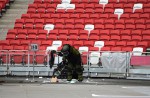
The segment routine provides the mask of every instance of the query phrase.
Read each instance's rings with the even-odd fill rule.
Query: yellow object
[[[51,80],[52,84],[53,83],[59,82],[58,81],[57,77],[52,77]]]

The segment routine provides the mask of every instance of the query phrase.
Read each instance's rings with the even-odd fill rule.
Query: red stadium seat
[[[109,41],[110,40],[110,36],[108,35],[101,35],[100,38],[100,40],[105,41]]]
[[[132,41],[141,41],[142,40],[142,36],[138,35],[132,35]]]
[[[74,47],[79,47],[83,46],[83,41],[74,41],[73,44]]]
[[[69,33],[69,35],[78,35],[80,30],[70,30]]]
[[[116,46],[116,41],[105,41],[105,46],[106,46],[109,47],[107,46],[111,47]]]
[[[91,30],[90,33],[90,35],[99,35],[100,33],[100,31],[98,30]]]
[[[126,41],[117,41],[116,44],[116,46],[125,47],[126,45]]]
[[[51,46],[52,45],[52,41],[50,40],[44,40],[41,42],[41,46],[46,46],[44,47]]]
[[[87,40],[89,41],[84,41],[83,45],[84,43],[84,46],[90,47],[93,47],[94,45],[94,41],[91,41]]]
[[[16,35],[14,34],[7,34],[6,39],[7,40],[15,40],[16,39]]]
[[[69,35],[68,38],[68,40],[74,41],[78,40],[78,35]]]
[[[59,39],[57,37],[57,35],[53,35],[49,34],[47,38],[47,40],[51,40],[51,41]]]
[[[62,36],[61,33],[58,37],[58,40],[64,41],[68,40],[68,36],[63,34]]]
[[[80,40],[84,41],[88,40],[88,35],[79,35],[79,40],[82,41]]]
[[[122,35],[121,38],[122,41],[131,41],[131,36],[129,35]]]
[[[73,41],[63,41],[63,45],[66,44],[73,45]]]
[[[120,47],[111,47],[111,51],[121,51],[123,49]]]
[[[90,41],[96,41],[100,39],[98,35],[90,35],[89,38]]]

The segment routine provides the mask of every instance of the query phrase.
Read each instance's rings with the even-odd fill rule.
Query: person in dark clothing
[[[80,52],[72,46],[68,44],[65,44],[62,48],[60,52],[58,52],[58,55],[63,57],[62,60],[62,62],[57,66],[59,67],[54,70],[54,74],[59,73],[60,73],[60,69],[61,70],[64,68],[68,69],[67,70],[67,81],[71,81],[73,78],[74,73],[76,73],[78,81],[82,81],[83,79],[83,75],[82,77],[83,73],[83,68],[81,58]],[[65,67],[62,67],[63,66]]]

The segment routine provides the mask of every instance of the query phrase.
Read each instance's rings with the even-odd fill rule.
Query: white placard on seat
[[[103,9],[104,9],[106,4],[108,4],[108,0],[99,0],[99,4],[102,4],[103,5]]]
[[[99,52],[101,48],[104,47],[104,41],[95,41],[94,46],[94,47],[98,47],[99,48]]]
[[[89,34],[91,30],[94,30],[94,25],[90,24],[89,24],[85,25],[85,26],[84,30],[88,30]]]
[[[54,25],[52,24],[46,24],[44,28],[44,30],[48,30],[48,34],[49,32],[49,31],[54,29]]]
[[[75,9],[75,4],[67,4],[66,7],[66,9]]]
[[[57,41],[53,41],[51,46],[48,46],[46,50],[46,51],[55,50],[57,51],[58,47],[60,47],[62,45],[62,41],[56,40]]]
[[[143,8],[143,4],[139,3],[138,4],[134,4],[133,9],[133,13],[134,13],[136,9],[142,9]]]
[[[62,4],[66,3],[64,4],[70,4],[71,0],[62,0]]]
[[[114,14],[117,14],[118,16],[118,20],[119,20],[121,16],[124,12],[124,10],[122,9],[115,9]]]
[[[67,4],[57,4],[57,9],[66,9],[67,5],[66,7]]]

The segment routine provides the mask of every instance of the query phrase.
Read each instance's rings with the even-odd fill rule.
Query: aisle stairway
[[[3,13],[3,15],[0,19],[0,40],[5,40],[8,30],[14,27],[14,23],[17,18],[20,18],[23,13],[26,13],[28,5],[28,4],[33,2],[33,0],[15,0],[15,2],[10,5],[10,9],[7,9],[6,13]]]

